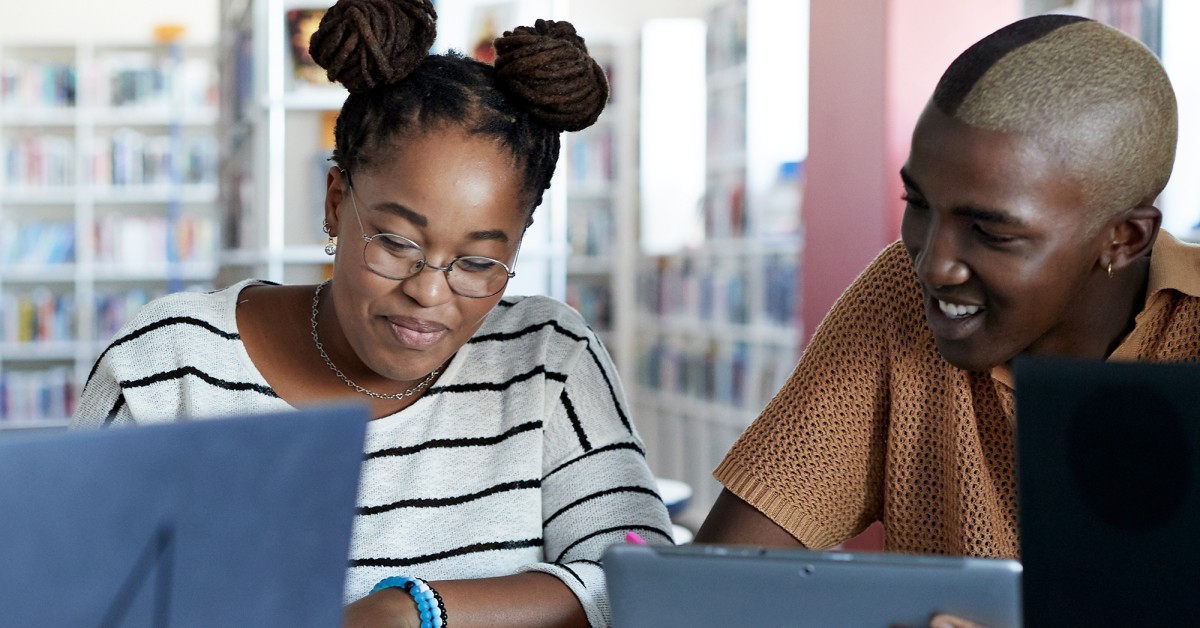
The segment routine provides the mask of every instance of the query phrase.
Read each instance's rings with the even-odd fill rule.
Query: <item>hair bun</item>
[[[367,91],[377,86],[395,82],[410,74],[427,54],[436,36],[436,13],[431,0],[339,0],[325,14],[310,41],[310,53],[313,59],[326,70],[328,78],[343,85],[352,92]]]
[[[548,128],[559,131],[577,131],[592,125],[597,119],[608,101],[609,85],[603,69],[588,53],[583,39],[569,22],[540,20],[532,27],[522,26],[506,33],[495,41],[497,56],[495,64],[499,86],[505,93],[524,104],[531,116]]]

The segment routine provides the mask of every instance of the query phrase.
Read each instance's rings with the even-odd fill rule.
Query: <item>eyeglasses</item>
[[[483,298],[495,295],[504,289],[509,279],[515,277],[515,272],[499,260],[482,256],[458,256],[442,267],[430,264],[423,249],[409,238],[396,234],[382,233],[371,236],[366,234],[347,173],[347,182],[352,202],[365,245],[363,249],[363,260],[367,267],[377,275],[394,280],[403,280],[413,277],[426,268],[445,273],[448,286],[457,295],[472,298]]]

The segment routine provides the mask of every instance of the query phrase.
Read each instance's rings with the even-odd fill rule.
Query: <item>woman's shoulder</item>
[[[257,280],[244,280],[225,288],[207,291],[179,291],[154,299],[141,308],[119,332],[118,337],[144,332],[148,329],[179,325],[204,327],[221,334],[236,334],[236,322],[234,314],[237,296],[247,286],[263,283]]]
[[[488,330],[492,332],[525,328],[534,325],[553,325],[562,330],[579,335],[591,335],[591,331],[579,312],[565,303],[551,297],[540,295],[518,295],[504,297],[491,312],[481,331]]]

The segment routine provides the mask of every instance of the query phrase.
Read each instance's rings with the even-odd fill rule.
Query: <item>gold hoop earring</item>
[[[1112,279],[1114,275],[1113,270],[1112,262],[1110,261],[1107,266],[1107,274],[1109,279]]]

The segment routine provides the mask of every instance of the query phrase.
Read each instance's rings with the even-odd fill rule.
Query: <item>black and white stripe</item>
[[[651,542],[670,543],[670,526],[627,409],[623,389],[606,351],[575,311],[545,297],[506,297],[490,314],[477,334],[453,358],[435,385],[403,412],[371,422],[368,430],[347,581],[346,601],[359,598],[382,577],[404,574],[432,580],[496,576],[534,570],[555,575],[577,594],[595,626],[607,623],[607,602],[600,558],[604,549],[634,530]],[[150,303],[104,352],[93,370],[75,418],[76,425],[151,423],[198,417],[285,411],[291,406],[277,397],[250,360],[238,334],[234,312],[240,286],[207,295],[175,295]]]

